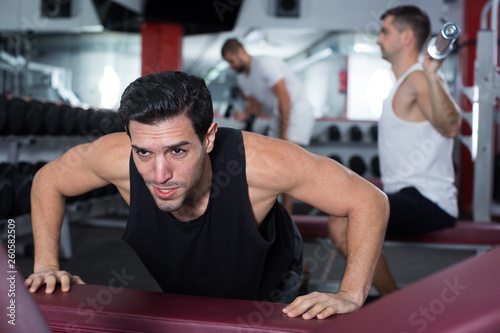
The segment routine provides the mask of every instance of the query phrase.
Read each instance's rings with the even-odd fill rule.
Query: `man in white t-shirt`
[[[231,69],[236,72],[238,85],[246,100],[244,112],[234,112],[235,118],[243,122],[249,117],[259,115],[263,107],[272,110],[272,117],[270,127],[269,136],[283,139],[304,146],[309,144],[315,120],[313,110],[302,90],[299,80],[283,60],[269,56],[252,56],[248,54],[240,42],[235,39],[229,39],[224,44],[221,51],[222,56],[228,63]],[[283,196],[283,205],[290,214],[293,208],[293,197]]]

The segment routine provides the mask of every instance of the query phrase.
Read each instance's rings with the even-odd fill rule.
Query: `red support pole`
[[[181,70],[182,66],[182,47],[183,29],[182,25],[173,23],[153,22],[144,22],[141,27],[142,47],[142,76],[157,72],[171,70]]]

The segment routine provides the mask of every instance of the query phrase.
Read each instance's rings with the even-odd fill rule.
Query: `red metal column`
[[[146,22],[141,25],[142,48],[142,76],[157,72],[171,70],[181,70],[182,66],[182,54],[181,56],[182,47],[183,29],[182,25],[173,23],[153,22]]]

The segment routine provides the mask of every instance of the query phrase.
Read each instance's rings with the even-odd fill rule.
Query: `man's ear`
[[[246,55],[247,54],[245,50],[243,49],[245,48],[240,47],[237,49],[237,53],[236,53],[238,58],[240,59]]]
[[[406,45],[413,44],[415,41],[415,36],[413,30],[409,29],[405,29],[402,33],[402,40],[405,46]]]
[[[206,135],[205,134],[204,142],[204,146],[206,153],[210,153],[212,150],[214,146],[214,142],[218,128],[218,123],[214,122],[213,122],[209,128]]]

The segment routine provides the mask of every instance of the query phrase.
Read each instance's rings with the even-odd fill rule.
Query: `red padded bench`
[[[114,287],[93,285],[74,285],[69,293],[62,293],[59,289],[53,294],[45,294],[43,290],[32,295],[53,332],[173,332],[178,333],[201,332],[205,333],[218,332],[311,332],[328,323],[330,319],[322,321],[318,320],[307,321],[300,318],[289,318],[280,311],[286,304],[170,294],[151,292]]]
[[[69,293],[58,292],[47,294],[42,290],[31,296],[23,285],[23,278],[17,273],[15,284],[16,326],[10,326],[5,318],[0,324],[0,332],[49,332],[49,325],[52,332],[195,332],[313,332],[322,333],[337,332],[408,332],[445,333],[500,332],[500,289],[498,285],[500,278],[500,246],[482,254],[463,261],[421,280],[349,314],[333,316],[325,320],[304,320],[300,318],[288,318],[280,312],[284,304],[168,294],[125,289],[110,281],[109,286],[75,285]],[[2,283],[0,301],[5,306],[10,303],[8,289],[13,287],[8,283]],[[11,272],[4,269],[0,274],[4,282],[11,278]],[[0,258],[7,262],[7,253],[0,242]]]
[[[386,332],[465,333],[493,333],[500,332],[500,248],[498,247],[477,256],[472,257],[412,284],[379,300],[370,303],[359,311],[345,315],[336,316],[330,325],[320,328],[316,333],[371,332]]]
[[[493,222],[485,222],[457,221],[455,226],[426,234],[421,236],[401,239],[390,239],[390,241],[413,242],[424,243],[468,244],[475,245],[495,245],[500,244],[500,224]],[[329,234],[327,224],[328,216],[298,215],[293,215],[292,217],[301,233],[304,238],[328,238]]]
[[[57,292],[48,295],[40,291],[33,296],[53,332],[198,332],[315,332],[319,333],[370,332],[414,332],[437,333],[500,332],[500,289],[498,285],[500,278],[500,248],[497,247],[482,254],[463,261],[412,284],[379,300],[370,303],[358,311],[321,320],[314,319],[307,321],[300,318],[289,318],[281,313],[282,304],[166,294],[117,288],[113,290],[106,286],[77,285],[68,293]]]

